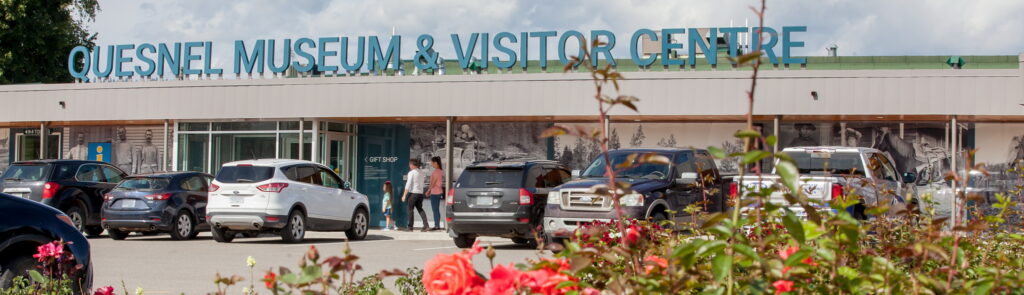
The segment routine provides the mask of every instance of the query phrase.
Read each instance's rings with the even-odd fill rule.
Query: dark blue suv
[[[11,287],[11,283],[14,278],[20,276],[28,277],[28,271],[37,268],[40,264],[32,255],[37,253],[37,246],[57,240],[61,240],[70,243],[64,247],[73,254],[75,263],[81,264],[83,270],[75,273],[73,279],[78,290],[90,290],[92,283],[92,268],[90,252],[90,246],[87,239],[73,226],[69,217],[56,209],[24,198],[0,193],[0,291]]]
[[[123,180],[110,192],[104,195],[104,202],[102,212],[102,224],[113,240],[124,240],[131,232],[152,233],[169,233],[174,240],[184,240],[193,238],[202,230],[210,230],[205,218],[208,188],[213,178],[210,174],[195,172],[178,172],[176,173],[160,173],[132,176]]]

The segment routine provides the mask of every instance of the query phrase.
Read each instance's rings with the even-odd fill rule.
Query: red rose
[[[651,255],[644,258],[645,266],[645,274],[651,274],[655,269],[667,270],[668,266],[668,261],[664,258],[655,255]]]
[[[114,288],[111,286],[107,286],[99,288],[98,288],[94,291],[93,295],[115,295],[114,292]]]
[[[439,254],[426,263],[422,279],[426,290],[430,294],[440,295],[459,294],[474,294],[474,288],[479,289],[484,283],[483,279],[476,274],[471,261],[472,256],[480,252],[481,248],[475,245],[472,250],[451,254]]]
[[[518,280],[521,275],[521,273],[510,264],[509,266],[497,265],[491,272],[491,279],[484,284],[482,295],[511,295],[515,293],[518,288]]]
[[[560,284],[567,281],[576,281],[571,277],[563,273],[547,268],[542,268],[542,269],[531,271],[524,273],[520,276],[520,281],[523,286],[530,288],[531,293],[550,294],[560,295],[572,290],[576,290],[579,288],[575,286],[560,288],[555,288]]]
[[[627,230],[626,236],[627,244],[629,245],[633,245],[637,243],[639,239],[640,235],[640,233],[637,229],[635,225],[631,225]]]
[[[798,251],[800,249],[797,247],[791,246],[778,252],[778,255],[784,260],[788,259],[788,257]]]
[[[264,277],[262,281],[263,281],[267,289],[272,289],[276,283],[276,275],[274,272],[270,272],[268,271],[266,275]]]
[[[772,285],[775,289],[775,294],[777,295],[782,293],[787,292],[793,291],[793,286],[794,282],[786,280],[776,280]]]

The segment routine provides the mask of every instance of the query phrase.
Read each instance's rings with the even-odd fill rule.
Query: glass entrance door
[[[323,152],[322,160],[324,165],[335,171],[340,176],[345,180],[351,181],[348,164],[348,135],[327,133],[324,137]]]
[[[15,161],[26,161],[44,159],[58,159],[60,154],[60,149],[61,145],[60,140],[60,133],[52,133],[46,137],[46,156],[40,157],[40,137],[37,132],[16,133],[16,142]]]

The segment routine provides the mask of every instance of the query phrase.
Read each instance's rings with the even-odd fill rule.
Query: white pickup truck
[[[866,209],[882,205],[889,207],[887,214],[892,214],[905,208],[907,202],[914,198],[914,182],[916,177],[913,173],[899,174],[889,154],[873,148],[849,147],[798,147],[786,148],[782,152],[792,157],[799,171],[800,189],[811,200],[819,200],[827,208],[826,202],[843,195],[860,195],[861,203],[846,209],[855,217],[861,219],[867,219]],[[783,196],[781,180],[773,171],[773,175],[755,176],[747,176],[735,179],[730,189],[734,195],[739,185],[743,186],[744,195],[755,189],[773,186],[780,189],[771,195],[769,201],[778,204],[786,204],[797,214],[803,215],[804,211],[802,207],[788,203]]]

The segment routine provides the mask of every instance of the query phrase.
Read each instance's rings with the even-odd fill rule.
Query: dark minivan
[[[100,211],[103,201],[103,195],[112,189],[128,175],[115,166],[103,162],[74,160],[39,160],[37,161],[15,162],[0,177],[0,192],[5,193],[43,203],[64,212],[72,221],[76,228],[92,237],[100,235],[103,231],[100,218]]]
[[[69,217],[53,208],[24,198],[0,193],[0,289],[0,293],[9,294],[13,279],[18,276],[29,277],[29,271],[40,269],[41,263],[32,256],[38,252],[37,247],[60,239],[67,243],[64,247],[64,251],[70,251],[76,264],[80,264],[82,268],[67,279],[73,280],[74,294],[88,294],[80,291],[91,289],[93,277],[89,241],[72,224]]]
[[[478,236],[492,236],[509,238],[517,243],[536,248],[543,232],[542,223],[547,196],[549,190],[571,180],[571,172],[558,162],[545,160],[525,160],[519,161],[484,162],[472,164],[464,170],[446,197],[447,209],[446,217],[449,227],[449,234],[459,248],[470,248]]]
[[[196,172],[172,172],[131,176],[123,180],[110,192],[105,195],[102,213],[102,224],[113,240],[124,240],[131,232],[150,233],[169,233],[174,240],[185,240],[194,238],[202,230],[210,230],[205,220],[205,211],[208,189],[213,177],[208,174]]]

